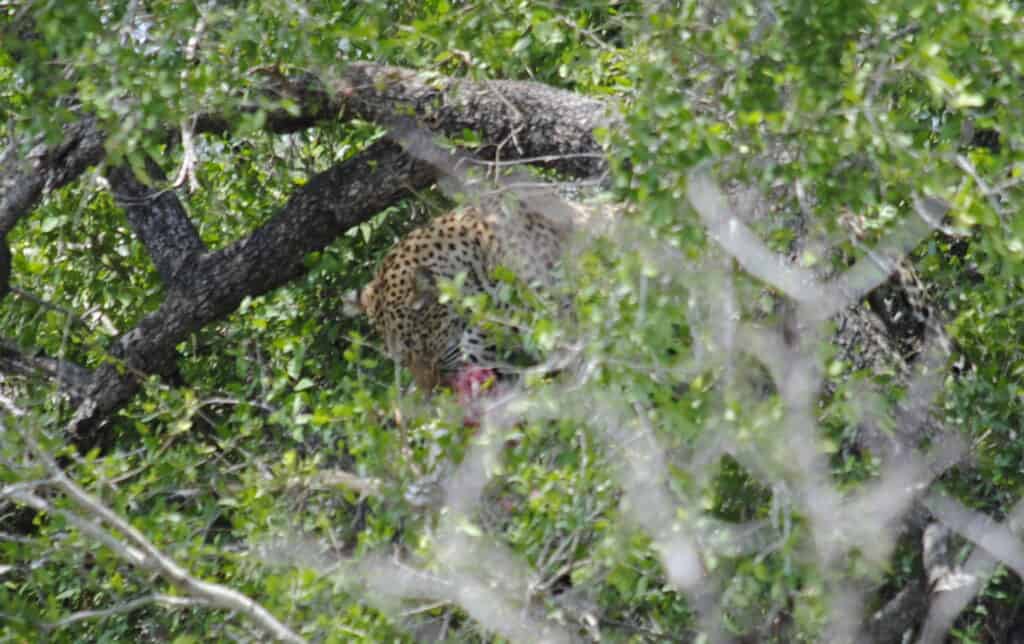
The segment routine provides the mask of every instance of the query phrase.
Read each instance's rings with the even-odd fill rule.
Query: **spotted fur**
[[[499,207],[489,211],[476,207],[464,207],[442,215],[408,234],[387,254],[375,276],[360,294],[360,305],[393,358],[411,371],[417,386],[426,391],[451,378],[465,364],[492,365],[495,359],[495,348],[480,329],[469,325],[453,304],[441,302],[437,285],[440,280],[455,280],[464,274],[462,292],[465,296],[486,293],[496,297],[498,285],[493,273],[500,265],[509,268],[525,283],[546,284],[559,257],[567,231],[541,214],[530,212],[505,213]]]

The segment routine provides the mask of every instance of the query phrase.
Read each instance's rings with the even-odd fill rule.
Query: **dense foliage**
[[[104,168],[122,162],[156,185],[169,187],[180,167],[188,170],[175,189],[206,246],[221,249],[264,224],[311,175],[358,154],[383,135],[387,124],[340,120],[282,135],[264,128],[269,110],[299,108],[261,92],[263,73],[309,72],[329,85],[351,61],[378,61],[445,77],[531,80],[604,100],[618,118],[597,132],[611,163],[594,199],[620,204],[616,220],[594,229],[563,271],[572,315],[541,307],[529,320],[522,342],[536,361],[572,359],[561,371],[525,377],[512,422],[470,428],[450,391],[426,399],[382,352],[380,342],[342,303],[398,237],[459,199],[439,186],[418,192],[305,257],[305,274],[267,295],[252,298],[177,346],[177,374],[147,377],[144,389],[105,423],[106,438],[82,454],[63,429],[76,410],[52,379],[6,374],[6,396],[24,415],[6,414],[0,442],[0,574],[0,641],[203,641],[263,638],[255,624],[228,611],[165,600],[182,595],[165,579],[131,565],[59,511],[74,503],[54,491],[49,512],[34,512],[10,495],[49,476],[27,441],[41,441],[66,471],[193,575],[236,588],[310,641],[526,640],[515,618],[553,625],[574,637],[637,642],[747,637],[752,641],[831,641],[845,618],[859,626],[925,573],[920,541],[926,520],[901,515],[877,535],[858,535],[855,515],[824,535],[813,495],[850,504],[886,476],[889,455],[861,440],[866,433],[906,439],[907,402],[928,405],[932,424],[900,453],[938,451],[945,436],[960,436],[968,449],[917,490],[950,497],[1001,522],[1011,516],[1024,480],[1024,337],[1024,211],[1020,208],[1024,9],[1017,1],[514,2],[304,0],[286,3],[79,2],[0,4],[0,106],[9,163],[61,138],[66,126],[91,113],[107,135],[104,163],[47,196],[6,236],[13,255],[11,286],[0,307],[3,345],[66,359],[89,369],[115,363],[113,340],[159,306],[165,287],[111,192]],[[694,169],[707,162],[767,247],[820,276],[836,276],[919,216],[914,201],[925,196],[948,203],[949,213],[910,255],[933,308],[926,348],[899,359],[910,367],[851,359],[833,339],[841,322],[828,322],[819,342],[774,354],[783,364],[769,364],[737,346],[755,335],[724,337],[728,319],[766,329],[786,326],[785,302],[799,296],[756,278],[722,246],[688,199]],[[1009,560],[981,588],[952,630],[954,641],[998,641],[1019,624],[1021,584]],[[784,376],[789,366],[825,376],[804,419]],[[192,163],[179,135],[201,112],[227,115],[229,130],[196,136]],[[672,568],[684,541],[700,556],[700,582]],[[444,144],[473,149],[481,135],[468,131]],[[926,370],[936,387],[926,398],[913,387]],[[147,170],[147,156],[157,159],[167,179]],[[865,604],[849,603],[849,587],[864,592]],[[972,553],[966,532],[951,543]],[[482,320],[487,303],[465,302]]]

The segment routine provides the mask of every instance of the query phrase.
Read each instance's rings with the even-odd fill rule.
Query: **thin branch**
[[[971,510],[951,498],[932,493],[925,501],[926,506],[938,520],[974,543],[1017,573],[1020,577],[1024,578],[1024,545],[1018,537],[1011,532],[1009,526],[1022,517],[1012,515],[1006,526],[1002,525],[984,514]],[[1024,503],[1017,509],[1018,514],[1024,512]]]
[[[166,581],[198,602],[239,613],[279,640],[284,642],[301,643],[305,641],[273,616],[259,603],[231,588],[195,578],[171,558],[165,555],[135,527],[79,485],[65,473],[50,453],[39,444],[28,430],[19,430],[28,449],[48,473],[50,485],[61,491],[88,516],[81,516],[69,510],[55,508],[49,501],[22,487],[8,486],[0,490],[0,495],[13,499],[41,512],[58,513],[86,534],[102,543],[118,556],[135,566],[158,574]],[[1,395],[0,404],[15,416],[24,416],[26,412]],[[123,540],[101,525],[105,524],[122,535]]]
[[[180,129],[183,158],[178,171],[171,183],[171,187],[176,189],[188,184],[188,191],[192,193],[197,192],[200,186],[194,170],[197,162],[197,156],[194,139],[195,119],[183,119]]]
[[[77,313],[65,307],[56,304],[18,287],[11,287],[10,291],[16,296],[29,301],[41,307],[60,313],[68,318],[72,321],[88,328],[89,324]]]
[[[22,432],[22,437],[31,451],[50,474],[53,484],[84,512],[99,519],[88,519],[66,510],[57,510],[60,514],[87,534],[107,546],[113,552],[133,565],[158,574],[166,581],[197,601],[219,608],[237,612],[251,621],[280,641],[295,643],[306,641],[277,619],[259,603],[229,587],[195,578],[171,558],[165,555],[136,528],[67,476],[50,454],[37,443],[28,432]],[[55,509],[49,502],[34,494],[16,491],[11,497],[40,511],[53,513]],[[102,527],[101,521],[123,536],[123,541]]]
[[[340,469],[321,470],[310,476],[288,478],[282,481],[272,481],[270,488],[293,495],[299,492],[330,490],[340,488],[350,490],[357,493],[362,497],[379,497],[381,493],[382,481],[376,478],[364,478]],[[245,492],[245,485],[236,483],[229,483],[226,489],[233,494]]]
[[[132,612],[140,608],[154,604],[177,608],[184,608],[210,605],[198,598],[180,597],[159,593],[149,594],[106,609],[86,610],[73,613],[55,622],[42,625],[44,630],[49,631],[59,630],[78,622],[109,617]]]
[[[373,478],[364,478],[340,469],[333,469],[319,472],[308,481],[308,488],[313,489],[327,489],[335,487],[340,487],[354,491],[365,497],[375,497],[380,495],[381,480]]]
[[[42,377],[54,381],[75,400],[79,401],[86,397],[86,392],[93,375],[91,371],[72,362],[39,354],[29,355],[12,342],[0,339],[0,372],[15,374],[30,378]]]

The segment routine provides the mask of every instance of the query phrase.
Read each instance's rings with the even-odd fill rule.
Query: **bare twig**
[[[183,120],[180,127],[181,141],[183,156],[179,170],[170,184],[173,189],[179,188],[188,183],[188,189],[190,193],[198,192],[200,186],[195,171],[197,157],[194,140],[194,134],[196,118],[192,117]]]
[[[174,608],[183,608],[208,605],[204,602],[195,598],[174,596],[165,594],[156,593],[134,599],[106,609],[86,610],[73,613],[55,622],[43,625],[44,630],[51,631],[62,629],[75,623],[88,620],[99,619],[116,615],[128,613],[149,605],[156,604]]]

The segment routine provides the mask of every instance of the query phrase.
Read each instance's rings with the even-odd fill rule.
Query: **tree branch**
[[[250,235],[225,249],[198,257],[192,270],[175,276],[177,287],[170,292],[158,310],[144,317],[137,326],[121,336],[110,351],[123,362],[127,371],[108,364],[95,371],[89,387],[89,400],[77,410],[70,427],[80,439],[85,438],[95,425],[126,402],[137,391],[140,374],[168,375],[174,368],[174,346],[189,334],[232,312],[245,297],[262,295],[290,281],[303,272],[302,259],[307,253],[322,249],[340,235],[411,193],[429,186],[435,179],[436,169],[410,157],[396,144],[384,139],[362,153],[313,177],[306,185],[296,191],[277,215]]]
[[[336,119],[341,112],[341,105],[337,98],[329,93],[320,79],[311,73],[298,73],[286,76],[274,68],[266,67],[255,70],[262,80],[256,87],[257,100],[243,99],[238,110],[239,114],[251,114],[263,110],[265,131],[277,134],[285,134],[304,130],[326,121]],[[196,116],[195,133],[224,134],[230,132],[237,123],[237,114],[204,113]],[[266,110],[267,98],[273,101],[288,100],[294,109],[279,108]]]
[[[928,588],[923,579],[915,578],[904,587],[888,602],[868,619],[863,632],[866,641],[882,644],[900,642],[907,630],[917,625],[928,606]]]
[[[132,612],[140,608],[155,604],[178,608],[182,607],[209,606],[208,602],[193,598],[154,593],[149,595],[143,596],[106,609],[85,610],[74,613],[53,623],[44,625],[44,629],[48,631],[59,630],[78,622],[87,620],[103,618]]]
[[[38,444],[28,431],[20,431],[28,449],[44,468],[49,476],[49,483],[65,495],[82,513],[57,508],[48,500],[31,491],[9,487],[2,489],[4,495],[41,512],[59,513],[84,533],[106,545],[116,555],[136,567],[153,572],[188,596],[214,607],[239,613],[278,640],[299,644],[305,641],[257,602],[229,587],[197,579],[173,559],[162,552],[140,531],[68,476],[48,451]],[[0,402],[12,415],[23,415],[23,411],[1,397]]]
[[[482,147],[477,150],[478,157],[494,160],[543,159],[537,163],[578,177],[599,174],[605,166],[603,152],[593,135],[594,128],[611,121],[602,102],[538,83],[519,81],[467,81],[372,63],[354,63],[329,82],[330,91],[318,77],[307,73],[286,76],[272,69],[258,69],[265,81],[259,87],[260,96],[288,100],[293,109],[279,108],[265,111],[265,131],[289,134],[335,118],[368,120],[388,127],[413,116],[419,126],[449,136],[457,136],[467,129],[482,134]],[[4,235],[47,193],[68,184],[104,158],[106,136],[92,115],[66,126],[64,141],[52,146],[39,146],[25,159],[8,164],[0,179],[0,235]],[[195,132],[220,133],[230,131],[234,118],[229,114],[205,114],[197,116]],[[266,102],[248,100],[239,111],[247,114],[262,109]]]
[[[52,146],[37,146],[26,160],[12,162],[0,177],[0,236],[6,235],[22,217],[30,211],[44,194],[59,188],[78,178],[88,168],[103,159],[105,136],[100,130],[94,117],[88,116],[75,123],[66,126],[64,141]]]
[[[62,390],[69,394],[74,402],[80,402],[85,396],[86,390],[91,380],[92,374],[88,369],[68,361],[41,355],[28,355],[10,341],[0,340],[0,372],[16,374],[32,378],[44,377],[57,383]]]
[[[155,190],[140,182],[129,167],[123,165],[108,169],[107,175],[116,201],[124,210],[131,226],[149,253],[162,280],[170,290],[181,282],[179,273],[183,270],[195,268],[197,257],[207,250],[176,194],[168,190]],[[153,178],[162,182],[166,179],[161,169],[151,159],[147,159],[147,173]]]
[[[500,161],[531,159],[533,163],[575,176],[595,176],[605,169],[604,152],[593,135],[595,128],[615,121],[601,101],[534,82],[493,80],[473,81],[373,63],[351,63],[335,77],[324,81],[306,72],[286,76],[274,68],[257,69],[264,79],[260,94],[275,100],[287,99],[299,110],[295,114],[282,109],[266,111],[266,130],[281,133],[301,130],[330,119],[359,119],[391,127],[413,120],[416,127],[455,138],[469,130],[481,135],[482,146],[476,150],[477,158]],[[233,127],[230,115],[200,114],[196,123],[196,132],[225,133]],[[262,109],[260,102],[250,101],[239,110],[248,114]]]
[[[475,151],[478,158],[498,161],[531,158],[546,159],[538,164],[574,176],[593,176],[601,173],[606,167],[603,151],[594,136],[594,130],[613,121],[604,102],[538,83],[521,81],[472,81],[425,74],[406,69],[369,63],[357,63],[349,66],[331,85],[344,106],[343,118],[358,118],[391,127],[413,119],[418,127],[450,137],[461,136],[466,129],[481,135],[482,145]]]

